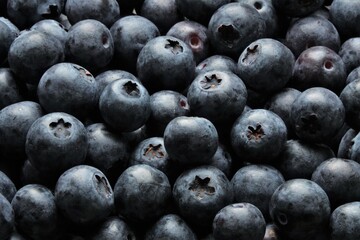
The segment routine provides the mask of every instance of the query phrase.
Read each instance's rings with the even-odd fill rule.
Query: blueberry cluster
[[[350,0],[0,0],[0,240],[159,240],[360,240],[360,73],[360,0]]]

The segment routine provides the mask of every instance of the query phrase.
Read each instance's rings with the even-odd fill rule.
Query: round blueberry
[[[79,165],[64,172],[59,178],[56,184],[54,192],[56,205],[61,214],[65,216],[67,220],[76,224],[86,225],[100,222],[110,215],[114,209],[114,196],[113,191],[105,175],[99,170],[93,167],[86,165]]]
[[[334,210],[331,215],[330,222],[330,226],[331,240],[352,240],[360,238],[360,202],[350,202],[340,206]]]
[[[15,219],[14,212],[12,206],[8,200],[1,194],[0,195],[0,236],[5,239],[8,239],[11,235],[14,230],[15,224]]]

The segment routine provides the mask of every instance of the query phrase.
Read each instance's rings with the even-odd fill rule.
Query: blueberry
[[[346,86],[342,91],[340,95],[340,98],[345,108],[346,116],[346,123],[352,128],[358,130],[360,129],[359,119],[360,117],[359,113],[360,105],[360,96],[358,92],[358,90],[360,87],[360,79],[356,79],[347,85]]]
[[[330,222],[330,231],[332,240],[351,240],[360,238],[360,227],[359,223],[360,219],[360,202],[350,202],[336,208],[331,215]]]
[[[201,166],[199,167],[193,168],[182,173],[177,179],[173,186],[173,198],[180,212],[181,216],[183,216],[186,221],[197,228],[211,228],[212,222],[218,211],[233,202],[233,190],[231,184],[223,172],[212,166]]]
[[[355,38],[350,38],[343,42],[340,48],[338,53],[339,55],[342,59],[346,67],[347,73],[349,73],[354,69],[360,66],[360,37],[353,37]]]
[[[303,91],[309,88],[314,87],[323,87],[333,91],[334,92],[339,92],[345,87],[345,83],[347,75],[346,71],[346,67],[341,57],[337,53],[330,49],[324,46],[315,46],[307,49],[302,52],[296,61],[294,66],[291,80],[289,84],[295,88]]]
[[[66,113],[58,112],[53,113],[49,113],[38,119],[32,124],[27,134],[25,147],[26,153],[32,165],[41,172],[44,173],[49,174],[56,178],[64,171],[72,167],[84,163],[87,151],[88,143],[85,126],[78,119],[73,116]]]
[[[96,71],[107,65],[112,60],[114,53],[114,42],[111,34],[109,29],[101,22],[97,20],[91,19],[86,19],[80,21],[70,27],[66,41],[65,46],[65,52],[67,61],[78,64],[92,71]],[[67,1],[68,4],[71,1]]]
[[[258,240],[263,240],[265,233],[266,227],[266,223],[264,218],[259,209],[255,206],[250,203],[236,203],[227,206],[221,209],[216,215],[213,222],[213,234],[215,240],[229,240],[236,239],[243,240],[247,239]]]
[[[148,119],[150,115],[150,97],[147,90],[140,82],[129,79],[121,79],[113,82],[106,86],[102,92],[99,101],[99,106],[100,112],[106,124],[107,124],[117,131],[122,132],[131,132],[141,127]]]
[[[149,230],[147,231],[144,240],[161,239],[167,239],[180,240],[184,239],[189,240],[196,240],[197,238],[191,229],[183,219],[179,216],[175,214],[168,214],[163,216],[153,224]]]
[[[337,157],[341,158],[350,159],[351,150],[352,146],[354,143],[353,139],[355,138],[358,133],[359,132],[351,128],[349,129],[348,129],[341,139],[341,140],[338,147]]]
[[[55,198],[51,190],[41,185],[34,184],[24,186],[17,191],[11,203],[14,211],[16,227],[19,231],[32,239],[36,239],[57,238],[58,217],[57,208],[55,202]]]
[[[93,112],[97,107],[97,87],[95,79],[91,73],[88,70],[81,66],[73,63],[62,62],[51,67],[42,75],[37,88],[37,96],[42,107],[48,112],[65,112],[74,116],[82,120],[90,117]]]
[[[343,204],[350,202],[356,201],[360,201],[360,164],[352,160],[347,159],[335,158],[330,158],[319,165],[313,173],[311,180],[317,183],[327,194],[329,198],[332,208],[333,209]]]
[[[273,161],[280,153],[284,148],[287,138],[287,130],[284,122],[279,116],[269,110],[261,109],[255,109],[242,114],[239,116],[232,126],[230,139],[231,141],[231,145],[237,156],[243,161],[263,163]]]
[[[243,202],[250,203],[258,208],[266,219],[269,219],[269,203],[272,195],[279,186],[285,182],[284,178],[280,172],[276,169],[268,165],[258,165],[254,164],[240,168],[234,175],[231,181],[233,187],[234,193],[234,201],[238,203]]]
[[[149,130],[156,136],[163,136],[164,131],[168,123],[172,120],[177,117],[184,116],[190,116],[190,107],[187,98],[183,95],[178,92],[169,90],[162,90],[152,94],[150,97],[150,103],[151,113],[147,125],[149,126]]]
[[[14,159],[25,160],[25,148],[26,136],[30,128],[33,123],[44,114],[42,108],[38,103],[30,101],[23,101],[16,103],[12,104],[4,108],[0,112],[0,156],[3,161],[6,159]]]
[[[231,2],[231,0],[179,0],[175,0],[175,2],[180,12],[187,18],[191,20],[193,20],[207,26],[209,21],[211,17],[218,8]]]
[[[62,8],[62,2],[64,1],[58,0],[44,0],[40,1],[36,0],[8,0],[7,7],[7,13],[10,20],[16,24],[19,28],[23,29],[29,27],[35,23],[41,20],[49,18],[55,19],[61,14]]]
[[[118,177],[119,173],[123,171],[127,167],[129,158],[129,151],[127,143],[122,136],[111,131],[105,124],[101,123],[95,123],[87,126],[87,133],[88,145],[85,163],[92,166],[97,168],[103,172],[111,183]]]
[[[13,209],[9,201],[1,194],[0,195],[0,236],[5,239],[8,239],[11,235],[14,229],[15,225],[15,218]]]
[[[220,128],[227,124],[231,125],[242,112],[246,104],[247,98],[247,92],[246,87],[242,80],[235,73],[216,70],[212,70],[198,75],[193,81],[188,89],[187,96],[191,111],[194,115],[206,118],[209,120],[215,125]]]
[[[166,34],[166,35],[175,37],[182,40],[189,45],[194,55],[195,62],[198,63],[203,60],[210,55],[210,43],[208,39],[207,33],[207,29],[205,26],[193,21],[185,20],[184,21],[180,21],[173,25]]]
[[[128,71],[134,73],[136,72],[136,65],[138,56],[141,50],[147,42],[160,35],[159,30],[155,24],[148,19],[144,17],[136,15],[131,15],[119,19],[111,26],[110,31],[112,36],[114,40],[114,60],[115,64]]]
[[[324,46],[329,48],[336,52],[340,49],[341,42],[340,40],[340,36],[335,26],[328,20],[322,17],[308,16],[309,17],[304,17],[297,20],[287,29],[285,42],[287,46],[291,49],[296,58],[305,50],[310,47],[317,46]]]
[[[288,180],[277,188],[271,198],[269,207],[271,218],[279,229],[281,234],[284,239],[290,239],[294,240],[307,238],[312,239],[311,237],[319,231],[323,227],[327,225],[330,217],[330,204],[329,199],[324,190],[319,185],[312,181],[304,179],[295,179],[291,180]]]
[[[222,171],[227,177],[230,177],[232,173],[233,165],[233,160],[229,150],[226,147],[226,146],[220,143],[219,143],[218,147],[215,153],[211,159],[209,160],[208,165],[210,165],[216,167]]]
[[[223,71],[229,71],[234,73],[237,74],[237,63],[231,58],[227,56],[221,55],[212,55],[205,59],[196,66],[196,75],[210,71],[216,70]]]
[[[243,50],[252,42],[265,36],[266,26],[265,22],[261,17],[257,10],[247,4],[236,2],[226,4],[219,8],[212,16],[208,25],[209,37],[212,48],[213,47],[216,54],[221,54],[229,56],[235,59],[237,59]]]
[[[333,92],[325,88],[319,87],[314,87],[306,90],[299,95],[294,102],[291,111],[292,125],[298,137],[303,140],[310,142],[322,143],[327,139],[335,135],[343,125],[345,120],[345,109],[343,104],[339,97]]]
[[[65,45],[65,44],[67,37],[67,33],[68,29],[63,25],[59,22],[55,20],[51,19],[47,19],[36,22],[30,29],[33,30],[35,30],[52,35],[53,36],[58,39]]]
[[[26,93],[26,85],[18,79],[10,68],[0,68],[0,92],[1,96],[0,101],[0,109],[17,102],[23,101]]]
[[[17,191],[17,189],[13,182],[12,181],[6,174],[1,171],[0,172],[0,194],[4,196],[9,202],[11,202],[14,196]]]
[[[118,217],[112,216],[107,219],[102,223],[97,226],[94,230],[94,233],[92,233],[90,239],[93,240],[111,240],[116,239],[123,240],[121,239],[128,240],[136,240],[135,234],[134,232],[123,219]]]
[[[182,20],[182,16],[179,11],[178,6],[176,3],[176,0],[165,0],[161,1],[153,0],[145,0],[142,5],[140,11],[140,15],[148,19],[154,23],[158,28],[160,32],[163,36],[173,25]]]
[[[101,22],[107,26],[110,27],[114,22],[120,18],[120,8],[117,0],[109,0],[105,1],[93,0],[66,0],[65,8],[64,11],[68,18],[71,24],[75,24],[80,21],[87,19],[94,19]]]
[[[29,30],[21,33],[13,42],[10,47],[8,54],[8,60],[11,70],[24,81],[31,84],[37,85],[42,75],[47,69],[55,64],[64,61],[64,49],[62,44],[59,40],[52,36],[36,30]]]
[[[277,11],[281,12],[281,13],[291,17],[303,17],[313,12],[318,9],[323,5],[324,1],[325,0],[316,0],[312,1],[304,0],[272,0],[272,2]]]
[[[139,78],[151,93],[161,90],[170,90],[181,91],[185,89],[193,79],[195,72],[195,68],[196,66],[193,54],[190,47],[180,39],[169,36],[159,36],[149,41],[141,50],[137,59],[137,73]]]
[[[4,17],[0,17],[0,30],[2,34],[0,36],[0,64],[4,63],[6,61],[8,54],[9,49],[12,43],[15,39],[20,33],[18,28],[10,21]]]
[[[164,146],[164,139],[161,137],[152,137],[144,140],[139,143],[132,152],[130,160],[129,165],[146,164],[151,166],[165,173],[167,177],[171,180],[174,176],[175,166],[176,166],[169,156]]]
[[[357,130],[356,135],[353,139],[352,138],[349,144],[348,151],[348,158],[357,162],[360,163],[360,150],[359,146],[360,142],[360,135],[358,131]]]
[[[283,88],[290,79],[295,62],[295,58],[290,49],[280,42],[276,40],[268,38],[264,38],[262,39],[258,39],[247,46],[238,59],[238,73],[241,78],[248,87],[258,92],[274,92]]]
[[[292,139],[288,140],[276,163],[277,167],[281,172],[287,180],[292,179],[299,178],[310,179],[313,173],[319,165],[328,159],[335,157],[335,155],[331,148],[324,144],[319,144],[309,143],[305,141]]]
[[[157,219],[167,212],[167,208],[169,205],[171,197],[171,186],[165,174],[159,170],[148,165],[142,164],[131,166],[124,171],[119,177],[114,188],[115,204],[117,213],[125,217],[126,220],[136,223],[150,223]]]
[[[114,210],[114,196],[113,191],[105,175],[99,170],[93,167],[86,165],[79,165],[64,172],[59,178],[56,184],[54,192],[56,205],[62,215],[66,217],[67,220],[73,223],[83,225],[101,222],[101,221],[106,219]]]
[[[184,165],[193,165],[206,164],[215,153],[218,147],[218,134],[216,129],[212,123],[205,118],[199,117],[190,117],[183,116],[172,119],[167,126],[164,133],[164,140],[165,148],[168,153],[170,158]]]
[[[295,100],[300,94],[301,92],[293,88],[283,88],[283,89],[277,92],[270,97],[267,101],[264,107],[264,108],[273,112],[277,114],[284,122],[287,128],[288,132],[288,136],[292,136],[291,119],[291,115],[290,117],[292,105]]]
[[[358,25],[353,23],[359,19],[360,2],[348,0],[334,0],[331,5],[330,10],[330,18],[343,37],[347,38],[357,36],[360,34],[360,29]]]

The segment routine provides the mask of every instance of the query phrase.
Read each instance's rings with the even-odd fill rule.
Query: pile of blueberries
[[[360,0],[350,0],[0,0],[0,240],[133,240],[138,239],[195,240],[360,240]]]

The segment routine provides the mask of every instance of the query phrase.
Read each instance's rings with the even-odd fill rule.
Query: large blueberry
[[[109,27],[117,20],[120,18],[120,8],[117,0],[108,0],[104,1],[100,0],[67,0],[66,2],[64,11],[68,18],[71,24],[75,24],[81,20],[90,19],[94,19],[99,21]]]
[[[258,92],[274,92],[283,88],[290,79],[295,61],[294,56],[289,48],[288,48],[282,43],[276,40],[269,38],[262,38],[264,39],[259,39],[251,43],[241,54],[238,60],[238,74],[247,86]]]
[[[324,144],[307,143],[306,141],[291,139],[286,142],[285,146],[278,159],[276,163],[277,167],[281,172],[284,176],[285,179],[292,179],[299,178],[310,179],[313,173],[319,165],[328,159],[335,157],[335,155],[331,148]]]
[[[193,231],[181,217],[175,214],[168,214],[163,216],[151,226],[151,228],[147,231],[144,239],[147,240],[159,239],[186,240],[196,240],[197,238]]]
[[[120,132],[130,132],[136,130],[146,123],[150,115],[151,110],[150,107],[150,97],[147,90],[140,82],[129,79],[121,79],[113,82],[106,86],[100,95],[99,104],[100,113],[106,123],[114,129]]]
[[[227,55],[235,59],[237,59],[243,50],[252,42],[260,38],[265,37],[266,30],[266,25],[264,20],[255,8],[243,3],[235,2],[226,4],[218,9],[211,17],[208,27],[210,43],[216,53],[219,54]]]
[[[151,113],[147,125],[149,126],[149,130],[156,136],[163,136],[164,131],[168,123],[175,118],[181,116],[190,116],[190,107],[187,98],[179,92],[168,90],[163,90],[153,93],[150,97],[150,103]]]
[[[66,60],[80,65],[92,71],[94,71],[106,66],[112,60],[114,53],[114,41],[109,29],[102,23],[94,19],[86,19],[75,23],[77,24],[72,25],[68,32],[65,47]]]
[[[205,118],[199,117],[191,117],[181,116],[170,121],[165,130],[164,135],[164,141],[165,147],[170,157],[182,164],[187,165],[191,165],[206,164],[215,153],[218,147],[218,134],[216,129],[212,123]]]
[[[342,59],[346,67],[347,73],[349,73],[354,69],[360,66],[360,37],[354,37],[349,39],[348,39],[342,43],[338,53]]]
[[[237,119],[232,126],[231,135],[231,144],[233,149],[240,159],[251,162],[271,162],[279,155],[285,145],[287,138],[287,129],[283,120],[277,115],[269,110],[261,109],[255,109],[242,114]]]
[[[24,101],[12,104],[4,108],[0,112],[0,158],[3,160],[9,158],[9,159],[14,158],[21,160],[25,160],[25,148],[26,136],[31,126],[35,120],[39,118],[44,114],[42,108],[38,103],[30,101]]]
[[[330,18],[331,20],[344,38],[354,37],[355,36],[359,36],[360,32],[360,28],[358,25],[353,23],[359,20],[360,3],[359,1],[345,0],[333,0],[330,9]]]
[[[341,43],[340,36],[335,26],[328,20],[326,18],[314,16],[309,16],[297,19],[294,23],[289,26],[286,33],[285,43],[292,51],[297,58],[304,50],[310,47],[317,46],[324,46],[329,48],[336,52],[339,50]]]
[[[97,87],[95,79],[91,73],[82,66],[72,63],[63,62],[56,64],[48,69],[42,76],[37,87],[37,96],[42,107],[48,112],[65,112],[74,116],[82,120],[91,117],[95,109],[97,109]]]
[[[167,212],[167,208],[169,205],[171,197],[171,186],[165,174],[159,170],[148,165],[143,164],[139,164],[127,168],[119,177],[114,188],[115,204],[117,213],[125,217],[128,221],[138,223],[150,223],[157,219]]]
[[[325,161],[320,165],[316,169],[313,173],[311,180],[317,183],[327,194],[329,198],[332,208],[334,209],[340,205],[350,202],[356,201],[360,201],[360,164],[352,160],[346,159],[336,158],[332,158]]]
[[[257,207],[250,203],[237,203],[229,205],[221,209],[216,215],[213,222],[213,234],[215,240],[231,240],[235,239],[242,240],[248,239],[255,240],[263,240],[265,234],[266,228],[266,223],[264,218],[261,212]]]
[[[349,240],[360,239],[360,202],[356,201],[357,202],[350,202],[340,206],[334,210],[331,215],[330,222],[330,228],[331,240]]]
[[[246,104],[247,98],[247,90],[245,85],[242,80],[235,73],[215,70],[199,74],[195,79],[194,79],[189,88],[187,93],[187,97],[190,107],[191,112],[195,115],[200,117],[204,117],[211,121],[215,125],[220,128],[232,124],[235,120],[242,112]]]
[[[345,110],[344,105],[338,96],[330,90],[320,87],[314,87],[306,90],[299,95],[294,102],[291,111],[292,126],[295,132],[300,139],[311,142],[323,143],[327,139],[334,136],[340,129],[343,125],[345,120]]]
[[[64,60],[64,48],[62,43],[56,38],[48,34],[35,30],[30,30],[28,31],[23,31],[13,42],[10,47],[8,54],[8,60],[10,68],[24,81],[36,85],[45,71],[51,66]]]
[[[41,20],[50,18],[54,19],[60,16],[62,10],[63,2],[62,0],[9,0],[7,4],[7,13],[10,20],[14,22],[20,29],[25,29],[23,28],[29,27],[33,24]]]
[[[1,31],[0,40],[0,64],[4,63],[7,58],[10,46],[15,39],[19,34],[20,33],[18,28],[9,20],[3,17],[0,17],[0,33]]]
[[[7,106],[24,100],[26,95],[26,86],[23,82],[19,81],[18,77],[13,73],[10,68],[0,68],[0,96],[1,94],[0,103],[0,109],[1,109]]]
[[[173,187],[173,197],[182,217],[192,225],[199,227],[210,228],[214,218],[218,211],[229,204],[233,202],[233,190],[231,184],[223,172],[212,166],[202,166],[193,168],[182,173],[177,179]]]
[[[346,84],[346,85],[359,78],[360,78],[360,66],[355,68],[347,75]]]
[[[56,205],[59,210],[66,218],[69,221],[76,224],[88,224],[100,222],[110,215],[114,209],[114,196],[113,191],[105,175],[99,169],[86,165],[79,165],[64,172],[59,178],[56,184],[54,192]]]
[[[172,26],[166,34],[166,35],[175,37],[180,39],[189,45],[194,55],[195,60],[196,64],[203,60],[210,55],[210,45],[207,34],[207,29],[205,26],[193,21],[185,20],[177,23]]]
[[[347,154],[348,152],[347,158],[355,161],[359,163],[360,163],[360,135],[358,131],[357,131],[354,133],[355,135],[356,136],[351,139],[349,144],[347,148]]]
[[[347,85],[346,86],[342,91],[340,95],[340,98],[345,108],[346,116],[345,122],[352,128],[356,130],[360,130],[360,124],[359,122],[360,116],[359,112],[360,108],[360,96],[359,92],[360,86],[360,79],[356,79]]]
[[[234,73],[237,74],[237,65],[235,61],[231,58],[227,56],[221,55],[212,55],[205,59],[196,66],[196,75],[210,71],[216,70],[223,71],[229,71]]]
[[[239,203],[242,202],[250,203],[257,207],[265,218],[269,220],[269,204],[271,197],[275,191],[279,186],[285,182],[284,178],[280,172],[273,167],[266,165],[258,165],[257,164],[246,166],[241,168],[236,172],[231,181],[234,193],[234,201]]]
[[[148,19],[144,17],[136,15],[131,15],[119,19],[111,26],[110,31],[114,41],[114,63],[123,69],[135,73],[136,71],[136,65],[138,56],[141,50],[147,42],[154,38],[159,36],[160,33],[156,25]]]
[[[13,209],[9,201],[1,194],[0,195],[0,236],[4,239],[8,239],[11,235],[14,229],[15,225],[15,218]]]
[[[88,144],[86,130],[83,124],[76,118],[66,113],[58,112],[50,113],[38,119],[32,124],[27,134],[25,147],[26,153],[32,165],[41,172],[52,175],[55,178],[59,176],[62,172],[76,165],[82,164],[85,160]]]
[[[85,163],[92,166],[97,168],[103,172],[107,177],[110,182],[116,181],[119,174],[121,172],[127,167],[129,158],[129,152],[128,145],[124,138],[120,135],[113,132],[103,123],[95,123],[87,126],[87,133],[88,145]]]
[[[181,91],[185,89],[193,79],[195,72],[195,68],[196,66],[193,54],[191,48],[186,43],[179,39],[171,36],[159,36],[149,41],[142,49],[139,54],[137,61],[137,72],[139,78],[148,89],[151,92],[162,90],[174,90]]]
[[[356,136],[358,133],[358,131],[351,128],[346,131],[346,132],[342,137],[339,143],[338,148],[337,157],[341,158],[350,159],[352,145],[355,143],[353,140]]]
[[[329,199],[324,190],[319,185],[312,181],[304,179],[294,179],[287,181],[278,187],[272,196],[270,201],[269,208],[271,217],[275,224],[279,228],[284,239],[299,240],[308,237],[309,239],[320,231],[323,227],[327,225],[331,212]]]
[[[102,223],[98,224],[94,231],[89,238],[91,240],[112,240],[116,239],[121,240],[136,240],[136,237],[134,232],[122,218],[113,216],[107,219]]]
[[[322,87],[330,89],[334,92],[338,92],[342,90],[345,86],[346,76],[347,76],[346,67],[341,57],[334,51],[324,46],[315,46],[307,49],[302,52],[296,61],[293,69],[291,81],[288,83],[293,87],[302,91],[312,87]]]
[[[53,193],[47,188],[41,185],[35,184],[29,184],[31,185],[26,185],[19,189],[15,195],[11,203],[14,210],[16,229],[32,239],[37,239],[56,238],[58,223],[58,214]]]

